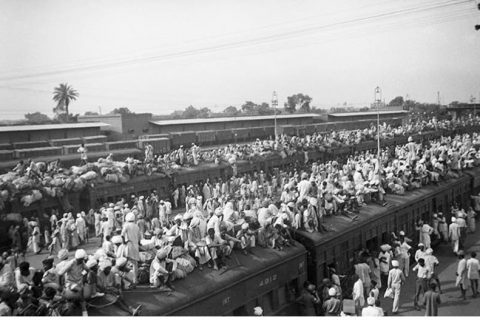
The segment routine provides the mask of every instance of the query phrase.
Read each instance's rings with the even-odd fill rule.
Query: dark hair
[[[435,282],[430,282],[429,287],[431,288],[429,289],[435,290],[437,286]]]
[[[476,252],[473,251],[470,253],[471,257],[475,258],[477,256]]]
[[[28,270],[30,266],[29,262],[25,261],[24,261],[19,264],[19,268],[20,270],[24,270],[24,271]]]

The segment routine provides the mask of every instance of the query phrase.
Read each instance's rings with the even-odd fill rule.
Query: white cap
[[[95,259],[90,259],[86,262],[86,266],[89,268],[91,268],[97,265],[97,260]]]
[[[392,260],[392,262],[391,262],[393,267],[399,267],[399,262],[396,260]]]
[[[370,296],[370,297],[367,298],[367,304],[371,306],[375,305],[375,298]]]
[[[111,238],[111,242],[114,244],[121,244],[123,243],[123,239],[120,235],[116,235]]]
[[[83,249],[78,249],[77,251],[76,249],[75,255],[75,259],[85,259],[87,255],[86,251]]]
[[[263,314],[263,309],[259,306],[255,307],[254,308],[254,315],[258,316],[262,316]]]
[[[333,287],[328,290],[329,296],[336,296],[337,292],[335,288]]]
[[[132,212],[128,212],[125,218],[126,223],[127,222],[134,222],[135,220],[135,214]]]

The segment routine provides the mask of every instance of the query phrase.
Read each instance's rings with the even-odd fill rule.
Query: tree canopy
[[[52,122],[52,118],[51,120],[47,115],[40,112],[34,112],[32,113],[28,113],[24,115],[25,119],[26,119],[28,124],[41,124],[48,123]]]
[[[398,96],[393,99],[392,99],[388,105],[391,106],[403,106],[404,104],[404,98],[402,96]]]
[[[116,108],[113,110],[108,113],[110,114],[135,114],[127,107],[119,107],[121,108]]]
[[[304,112],[310,112],[311,108],[310,104],[312,100],[312,98],[307,95],[300,93],[287,97],[287,101],[284,105],[286,111],[290,113],[293,113],[297,111]]]

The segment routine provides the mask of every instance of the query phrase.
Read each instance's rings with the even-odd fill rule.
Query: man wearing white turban
[[[137,282],[138,268],[138,261],[140,260],[140,256],[139,251],[140,241],[143,235],[141,234],[138,226],[135,222],[135,217],[134,213],[130,212],[126,216],[126,221],[123,227],[121,234],[126,244],[126,249],[124,253],[125,257],[132,263],[133,267],[133,282],[134,286]]]

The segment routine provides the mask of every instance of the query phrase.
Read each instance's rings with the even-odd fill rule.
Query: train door
[[[370,252],[375,251],[377,251],[380,244],[379,245],[379,240],[378,236],[374,236],[376,237],[371,238],[366,241],[366,247]],[[386,234],[387,232],[383,233]]]

